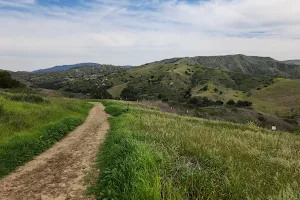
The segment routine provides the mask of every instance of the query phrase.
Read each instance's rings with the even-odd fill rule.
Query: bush
[[[264,115],[260,115],[258,118],[259,121],[264,122],[267,120],[262,116]]]
[[[2,116],[3,115],[5,111],[4,112],[4,107],[1,103],[0,105],[0,116]]]
[[[208,86],[204,86],[201,90],[200,88],[200,91],[207,91],[208,90]]]
[[[218,100],[217,102],[216,100],[216,105],[223,105],[225,103],[222,101]]]
[[[202,107],[211,106],[215,106],[222,105],[225,103],[221,101],[220,100],[216,101],[211,100],[206,97],[194,97],[189,99],[189,103],[193,105]]]
[[[243,101],[239,100],[236,105],[238,107],[251,107],[252,106],[252,102],[247,101]]]
[[[185,99],[189,99],[192,95],[191,93],[191,89],[187,89],[189,90],[185,91],[184,97]]]
[[[225,104],[230,105],[235,105],[235,101],[231,99],[232,100],[230,100]]]

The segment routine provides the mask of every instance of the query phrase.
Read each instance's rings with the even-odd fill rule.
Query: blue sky
[[[249,55],[270,56],[280,60],[300,58],[300,0],[294,0],[159,0],[0,0],[0,69],[17,70],[31,70],[49,67],[56,65],[83,62],[94,62],[119,65],[137,65],[165,58],[191,56],[236,54],[241,53]]]

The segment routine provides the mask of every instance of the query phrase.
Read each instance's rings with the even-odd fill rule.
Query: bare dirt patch
[[[104,111],[104,106],[99,103],[94,103],[94,107],[90,112],[88,117],[84,123],[71,133],[67,135],[64,139],[57,143],[51,148],[23,166],[19,168],[14,172],[0,181],[0,200],[29,200],[36,199],[46,200],[83,199],[94,199],[94,197],[85,195],[86,189],[85,177],[96,170],[93,167],[96,160],[96,155],[99,149],[99,147],[103,142],[109,127],[107,120],[108,116]]]

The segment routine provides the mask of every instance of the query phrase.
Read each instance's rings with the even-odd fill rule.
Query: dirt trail
[[[80,126],[62,140],[54,145],[50,149],[36,157],[35,159],[20,167],[14,172],[0,181],[0,200],[29,200],[39,199],[43,200],[86,199],[94,199],[94,197],[85,196],[86,188],[85,182],[88,176],[86,176],[92,172],[97,173],[96,169],[92,167],[95,162],[97,153],[99,149],[99,145],[104,141],[106,133],[109,128],[107,120],[108,115],[104,111],[104,106],[99,103],[94,103],[94,108],[90,111],[89,115],[84,124]]]

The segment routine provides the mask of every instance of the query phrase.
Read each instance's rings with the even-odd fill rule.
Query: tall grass
[[[0,95],[0,178],[12,172],[16,167],[24,164],[59,140],[72,130],[82,123],[87,115],[91,105],[88,104],[82,101],[69,99],[46,99],[42,98],[43,101],[36,95],[32,98],[27,95],[23,98],[22,94],[13,95],[9,93],[9,97],[17,97],[17,99],[10,99],[7,94],[5,95]],[[28,98],[37,100],[30,103],[28,102]]]
[[[126,104],[109,101],[104,101],[106,111],[112,115],[110,119],[111,129],[104,145],[101,149],[98,160],[98,166],[100,170],[100,174],[97,187],[92,189],[99,199],[240,199],[300,199],[299,189],[300,183],[300,137],[292,134],[281,132],[271,132],[251,124],[247,125],[241,125],[224,122],[211,121],[185,117],[135,107],[126,112]]]

